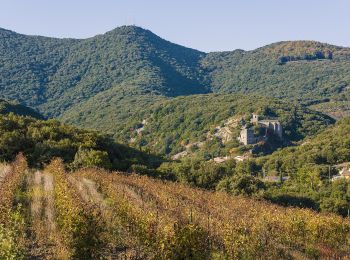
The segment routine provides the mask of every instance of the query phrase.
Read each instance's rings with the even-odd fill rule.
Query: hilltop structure
[[[283,135],[282,126],[278,119],[271,119],[259,120],[259,115],[255,114],[252,114],[252,116],[251,123],[257,125],[258,125],[266,129],[266,131],[272,133],[276,135],[281,139],[283,138]]]
[[[250,122],[251,124],[256,125],[265,129],[265,135],[263,136],[255,136],[253,127],[249,127],[246,125],[242,127],[238,140],[245,145],[258,143],[258,142],[266,139],[269,134],[272,134],[276,136],[281,140],[283,139],[283,131],[281,123],[276,119],[269,119],[259,120],[259,115],[255,114],[252,114],[252,118]]]

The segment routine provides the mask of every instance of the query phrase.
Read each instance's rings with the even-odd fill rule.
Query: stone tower
[[[239,141],[245,145],[251,144],[255,144],[256,143],[256,139],[254,135],[254,131],[253,128],[247,128],[246,126],[244,127],[243,127],[240,133]]]
[[[259,115],[253,113],[252,116],[251,123],[255,124],[258,123],[259,119]]]

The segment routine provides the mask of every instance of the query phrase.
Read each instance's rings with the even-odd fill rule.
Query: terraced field
[[[283,208],[258,200],[230,196],[224,193],[207,191],[191,188],[181,184],[161,181],[142,176],[119,173],[111,173],[96,169],[85,169],[72,173],[65,172],[64,166],[60,160],[53,161],[47,168],[42,171],[28,169],[24,157],[18,156],[15,162],[8,166],[8,173],[1,185],[0,194],[0,258],[15,259],[188,259],[287,259],[340,258],[347,259],[350,255],[350,220],[333,215],[320,214],[307,210],[292,208]]]

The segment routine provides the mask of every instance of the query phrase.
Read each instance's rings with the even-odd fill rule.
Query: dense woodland
[[[116,143],[109,137],[96,132],[83,130],[68,125],[62,124],[58,121],[52,119],[45,121],[35,119],[31,117],[24,117],[11,113],[9,114],[0,115],[0,161],[12,161],[18,153],[23,152],[26,157],[31,167],[41,167],[49,162],[56,157],[60,157],[72,168],[95,166],[110,169],[128,170],[133,164],[146,165],[149,167],[156,167],[162,160],[153,156],[144,154],[134,149]]]
[[[212,87],[215,92],[234,92],[255,93],[261,95],[268,95],[281,98],[290,98],[297,99],[303,102],[319,100],[341,93],[349,94],[346,88],[349,84],[349,75],[347,71],[349,67],[349,48],[345,48],[309,41],[297,41],[295,42],[282,42],[276,43],[248,52],[238,50],[233,52],[213,53],[208,54],[202,62],[204,67],[209,70],[212,80]]]
[[[299,105],[274,99],[264,98],[255,96],[233,95],[208,94],[206,95],[195,95],[167,100],[158,102],[148,108],[144,108],[143,112],[129,119],[124,126],[115,135],[116,139],[140,149],[163,155],[172,155],[186,150],[197,155],[202,153],[202,157],[211,158],[228,154],[231,149],[240,147],[237,140],[242,125],[250,121],[251,113],[257,113],[262,118],[277,118],[281,121],[284,131],[284,143],[280,143],[279,147],[315,134],[334,122],[334,120],[320,113],[310,110]],[[230,137],[226,143],[223,139],[218,133],[217,127],[225,127],[225,121],[230,119],[234,120],[227,127],[230,132]],[[83,126],[91,125],[103,131],[105,127],[100,120],[96,119]],[[276,149],[276,147],[270,147],[266,152]],[[136,131],[142,127],[142,132]]]
[[[238,50],[229,52],[204,53],[177,45],[164,40],[147,30],[134,26],[123,26],[101,35],[82,40],[74,39],[59,39],[36,36],[27,36],[0,29],[0,78],[0,96],[8,100],[16,100],[37,109],[46,116],[61,116],[74,119],[77,124],[81,122],[81,113],[90,111],[92,115],[101,109],[117,115],[121,112],[119,102],[131,95],[156,95],[169,97],[211,92],[220,93],[249,93],[272,97],[298,99],[303,102],[319,101],[341,94],[348,96],[350,49],[311,41],[281,42],[273,44],[251,51]],[[127,113],[131,110],[142,108],[143,102],[122,108]],[[290,61],[279,63],[282,57],[289,57]],[[75,113],[82,106],[85,110]]]
[[[96,95],[106,95],[110,97],[116,92],[128,94],[135,94],[139,93],[148,94],[152,93],[169,96],[173,96],[208,92],[199,81],[200,77],[197,66],[202,53],[163,40],[149,31],[133,26],[123,26],[102,35],[83,40],[61,39],[21,35],[10,31],[0,29],[0,46],[1,60],[0,75],[2,79],[0,94],[10,100],[15,99],[40,110],[44,115],[59,116],[76,104],[80,105]]]

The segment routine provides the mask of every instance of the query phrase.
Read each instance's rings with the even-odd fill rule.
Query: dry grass
[[[349,241],[350,237],[350,222],[338,216],[330,214],[319,214],[309,210],[281,207],[262,201],[239,197],[233,197],[221,192],[212,192],[199,189],[194,189],[182,184],[161,181],[137,175],[128,175],[117,173],[112,174],[96,170],[82,170],[77,175],[99,182],[102,186],[102,190],[106,189],[110,190],[109,196],[118,204],[125,204],[128,217],[135,223],[155,219],[150,222],[161,233],[166,231],[171,223],[178,225],[182,223],[192,223],[204,229],[208,235],[208,242],[214,250],[220,251],[232,258],[251,256],[267,258],[272,256],[300,258],[306,258],[317,255],[330,258],[346,258],[350,251]]]
[[[40,171],[36,171],[33,175],[31,188],[32,190],[31,195],[32,193],[30,207],[31,205],[31,216],[33,220],[40,219],[41,219],[42,203],[43,192],[42,187],[42,174]]]
[[[47,173],[43,175],[44,179],[44,192],[45,196],[44,199],[45,211],[44,209],[47,229],[49,234],[54,233],[55,233],[56,229],[55,221],[54,206],[54,200],[53,191],[54,187],[53,180],[53,176]]]
[[[240,197],[233,197],[225,193],[191,188],[183,184],[160,181],[137,175],[126,175],[122,173],[110,173],[95,169],[86,169],[67,175],[62,169],[60,173],[54,172],[58,165],[44,172],[34,171],[27,174],[28,207],[29,219],[27,228],[28,232],[27,257],[31,259],[68,259],[72,255],[71,248],[63,237],[62,221],[80,219],[92,222],[77,223],[90,231],[84,235],[94,234],[93,224],[83,225],[85,223],[95,223],[104,227],[97,233],[98,239],[104,242],[96,250],[102,249],[101,257],[105,259],[150,259],[156,256],[162,259],[174,259],[185,258],[195,253],[202,258],[215,259],[287,259],[307,259],[311,258],[346,259],[349,255],[350,224],[349,220],[330,214],[319,214],[313,211],[294,208],[284,208],[262,201]],[[15,189],[13,184],[7,193],[9,198],[4,205],[11,205]],[[57,202],[64,203],[69,198],[68,206],[58,210]],[[3,173],[7,180],[14,178],[11,174]],[[67,214],[67,218],[60,218],[60,214]],[[69,227],[75,231],[75,225]],[[72,208],[77,214],[71,213]],[[14,184],[19,185],[19,179]],[[205,253],[197,254],[200,250]]]
[[[11,171],[11,166],[7,164],[0,164],[0,186],[1,184],[6,177]]]
[[[107,226],[107,231],[104,235],[104,239],[108,241],[108,247],[105,253],[105,257],[109,259],[141,259],[145,258],[142,247],[139,243],[137,238],[132,235],[125,226],[123,226],[118,216],[114,213],[112,208],[108,204],[108,199],[99,191],[95,182],[89,179],[81,177],[72,177],[68,179],[75,185],[80,195],[86,202],[93,203],[99,206],[102,214],[102,218],[104,219]]]
[[[67,251],[61,242],[60,235],[56,228],[55,217],[53,189],[54,187],[52,174],[44,173],[40,171],[35,171],[30,177],[29,183],[30,193],[30,199],[31,227],[29,249],[28,255],[32,258],[43,259],[67,259],[68,257]]]

